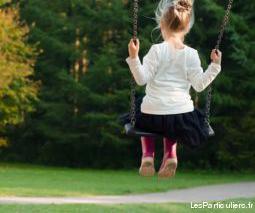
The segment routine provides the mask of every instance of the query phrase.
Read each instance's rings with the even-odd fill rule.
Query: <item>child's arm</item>
[[[220,51],[213,50],[211,54],[212,63],[208,66],[207,70],[204,73],[201,65],[201,63],[197,50],[192,58],[192,63],[188,69],[188,79],[191,83],[192,87],[198,92],[201,92],[209,86],[221,71],[221,55],[222,55]]]
[[[126,60],[133,75],[135,80],[138,85],[142,86],[148,83],[154,76],[156,72],[158,64],[158,53],[157,48],[154,44],[151,48],[148,53],[143,59],[143,63],[142,65],[138,56],[139,48],[139,41],[138,39],[136,45],[132,39],[129,44],[129,56]]]

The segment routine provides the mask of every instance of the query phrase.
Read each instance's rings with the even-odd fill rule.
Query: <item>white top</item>
[[[148,114],[156,114],[161,115],[186,113],[194,110],[194,105],[189,92],[191,87],[192,86],[196,91],[200,92],[210,85],[211,83],[221,71],[221,65],[212,62],[204,73],[201,66],[201,62],[197,50],[187,46],[182,49],[176,49],[166,42],[162,43],[153,45],[143,60],[143,64],[142,65],[139,58],[131,59],[133,58],[127,58],[126,60],[135,79],[138,85],[142,86],[146,84],[146,93],[141,106],[141,112]]]

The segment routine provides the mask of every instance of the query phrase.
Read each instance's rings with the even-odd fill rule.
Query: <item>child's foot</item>
[[[142,160],[141,165],[139,171],[139,173],[141,176],[148,177],[154,176],[155,172],[154,163],[154,158],[152,157],[143,157]]]
[[[163,161],[160,169],[158,173],[158,177],[161,178],[170,178],[174,176],[175,176],[176,171],[177,167],[177,158],[169,158]]]

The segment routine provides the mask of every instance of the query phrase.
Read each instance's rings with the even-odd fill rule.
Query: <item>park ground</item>
[[[152,178],[143,178],[138,176],[137,171],[126,171],[78,169],[49,167],[19,164],[0,164],[0,197],[11,197],[15,196],[20,197],[78,197],[104,195],[120,195],[139,194],[170,191],[172,190],[219,184],[255,181],[255,174],[251,172],[242,172],[214,171],[210,170],[204,171],[199,170],[195,171],[181,170],[177,172],[176,177],[170,180],[159,180],[156,176]],[[21,213],[40,212],[45,213],[52,212],[56,213],[61,212],[117,212],[173,212],[177,213],[189,211],[190,212],[216,212],[223,213],[234,212],[234,209],[191,209],[190,204],[164,203],[166,204],[144,204],[106,205],[94,205],[90,204],[82,205],[77,204],[73,205],[35,205],[5,204],[0,204],[0,212],[10,213],[17,212]],[[238,203],[255,203],[255,198],[245,199],[226,200],[225,203],[233,202]],[[238,212],[253,212],[254,208],[250,209],[246,208]]]

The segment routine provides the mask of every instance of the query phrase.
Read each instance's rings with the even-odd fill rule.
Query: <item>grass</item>
[[[208,208],[204,209],[192,209],[190,204],[178,204],[174,203],[160,204],[154,204],[132,205],[0,205],[0,212],[9,213],[88,213],[120,213],[118,212],[125,213],[142,213],[146,212],[150,213],[167,213],[171,212],[176,213],[184,213],[188,212],[201,213],[231,213],[236,212],[249,213],[253,213],[255,208],[255,198],[251,199],[238,199],[221,202],[223,204],[229,204],[230,202],[245,204],[248,208],[248,203],[252,203],[254,208],[238,209],[229,209],[225,208],[221,209],[215,209],[217,208],[212,209]]]
[[[41,196],[45,197],[50,196],[77,196],[75,197],[93,195],[116,195],[142,193],[165,191],[173,189],[187,188],[197,186],[225,183],[231,183],[245,181],[255,181],[255,173],[225,173],[214,171],[178,171],[176,177],[171,180],[163,181],[156,178],[143,178],[138,175],[136,171],[113,171],[105,170],[101,171],[97,170],[77,169],[59,168],[27,165],[7,164],[0,164],[0,196]]]

